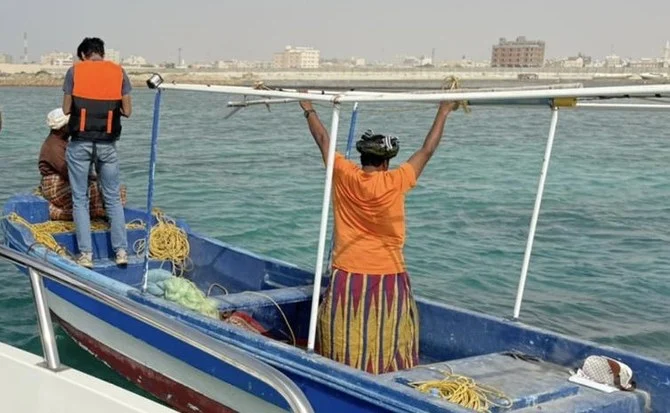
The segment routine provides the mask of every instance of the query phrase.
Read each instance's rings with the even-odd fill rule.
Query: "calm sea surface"
[[[526,323],[670,361],[670,123],[668,113],[561,111],[521,316]],[[320,158],[297,104],[275,106],[270,113],[262,107],[247,109],[225,121],[227,95],[168,92],[163,99],[155,204],[173,216],[186,219],[195,230],[261,254],[287,260],[311,270],[315,261],[324,172]],[[471,114],[457,112],[449,119],[442,144],[407,201],[407,232],[406,259],[417,293],[446,303],[499,316],[509,316],[512,312],[524,248],[551,115],[547,108],[474,108]],[[0,88],[0,100],[5,122],[0,138],[0,205],[16,192],[30,191],[38,184],[37,155],[48,130],[44,121],[48,111],[60,105],[62,95],[58,89]],[[135,90],[133,118],[126,121],[120,146],[122,179],[129,186],[129,205],[145,206],[153,96],[149,91]],[[0,340],[36,353],[41,353],[29,283],[15,268],[0,262]],[[434,117],[435,106],[401,104],[379,106],[361,105],[358,134],[369,128],[401,137],[400,161],[406,159],[421,143]],[[62,362],[123,386],[137,390],[76,345],[61,331],[57,332]],[[338,147],[344,151],[351,107],[344,107]],[[317,107],[327,126],[331,120],[328,107]]]

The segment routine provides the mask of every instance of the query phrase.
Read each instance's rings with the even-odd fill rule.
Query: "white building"
[[[121,59],[120,52],[116,50],[112,49],[106,49],[105,52],[105,59],[117,63],[121,63]]]
[[[310,47],[295,47],[287,46],[283,52],[275,53],[273,59],[273,67],[278,68],[285,68],[314,69],[319,67],[320,57],[320,51]]]
[[[606,67],[621,67],[623,63],[621,58],[618,56],[613,54],[606,57]]]
[[[74,57],[72,53],[60,52],[52,52],[41,56],[41,64],[48,66],[71,66],[74,61]]]
[[[131,55],[131,56],[127,57],[122,60],[123,65],[132,66],[142,66],[147,65],[147,61],[144,57]]]
[[[566,59],[561,62],[561,66],[565,68],[580,68],[584,67],[584,59],[580,56],[576,57],[570,57]]]
[[[667,41],[664,49],[663,66],[665,68],[670,68],[670,41]]]
[[[0,63],[6,64],[10,64],[13,63],[13,59],[12,55],[8,54],[0,53]]]
[[[641,58],[641,59],[629,62],[629,67],[639,69],[657,69],[663,67],[664,63],[661,59],[653,58]]]

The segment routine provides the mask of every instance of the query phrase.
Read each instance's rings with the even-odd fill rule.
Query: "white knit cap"
[[[47,125],[52,129],[57,130],[65,126],[69,121],[69,115],[65,115],[62,108],[58,108],[51,111],[47,116]]]

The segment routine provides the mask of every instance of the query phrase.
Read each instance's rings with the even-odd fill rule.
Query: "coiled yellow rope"
[[[444,379],[409,383],[420,392],[433,394],[448,401],[476,411],[480,413],[490,413],[490,409],[495,406],[506,409],[512,407],[512,401],[502,392],[494,388],[477,383],[472,379],[468,377],[452,373],[443,372],[445,375]]]
[[[177,275],[183,275],[184,271],[188,269],[191,263],[189,257],[190,247],[186,233],[181,228],[177,227],[175,222],[167,217],[158,209],[154,209],[153,212],[159,223],[152,227],[150,237],[150,257],[159,260],[170,261],[173,265],[173,272]],[[52,234],[73,232],[76,227],[73,221],[48,221],[37,224],[32,224],[16,213],[11,213],[5,217],[10,221],[22,225],[30,230],[35,240],[35,244],[40,244],[62,256],[71,256],[66,248],[57,243]],[[91,231],[104,231],[109,229],[109,224],[103,221],[91,221]],[[138,219],[127,223],[126,229],[145,229],[145,224]],[[139,254],[144,253],[145,239],[141,238],[136,241],[134,248],[135,252]]]
[[[189,258],[190,250],[190,246],[187,235],[184,230],[180,228],[176,225],[175,221],[167,217],[159,209],[155,209],[151,212],[156,216],[158,223],[151,228],[150,235],[150,244],[149,249],[150,257],[158,260],[169,261],[173,264],[172,269],[173,274],[180,276],[193,265]],[[136,241],[133,246],[134,250],[137,254],[144,254],[146,245],[145,239],[141,238]]]
[[[456,77],[452,75],[445,78],[443,82],[442,90],[453,90],[460,89],[460,80]],[[465,113],[470,113],[471,111],[467,101],[460,101],[459,105]]]

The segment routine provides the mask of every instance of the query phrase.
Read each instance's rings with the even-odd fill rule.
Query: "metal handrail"
[[[225,343],[220,342],[192,327],[178,323],[157,310],[139,306],[131,300],[122,296],[113,296],[105,292],[89,281],[75,278],[49,263],[37,259],[4,246],[0,246],[0,258],[4,258],[13,263],[28,268],[34,293],[40,331],[47,366],[53,370],[60,368],[60,364],[42,281],[42,276],[61,284],[66,285],[127,315],[179,339],[205,353],[233,366],[268,385],[280,394],[286,400],[292,411],[302,413],[313,413],[313,409],[301,389],[283,373],[268,365]]]

